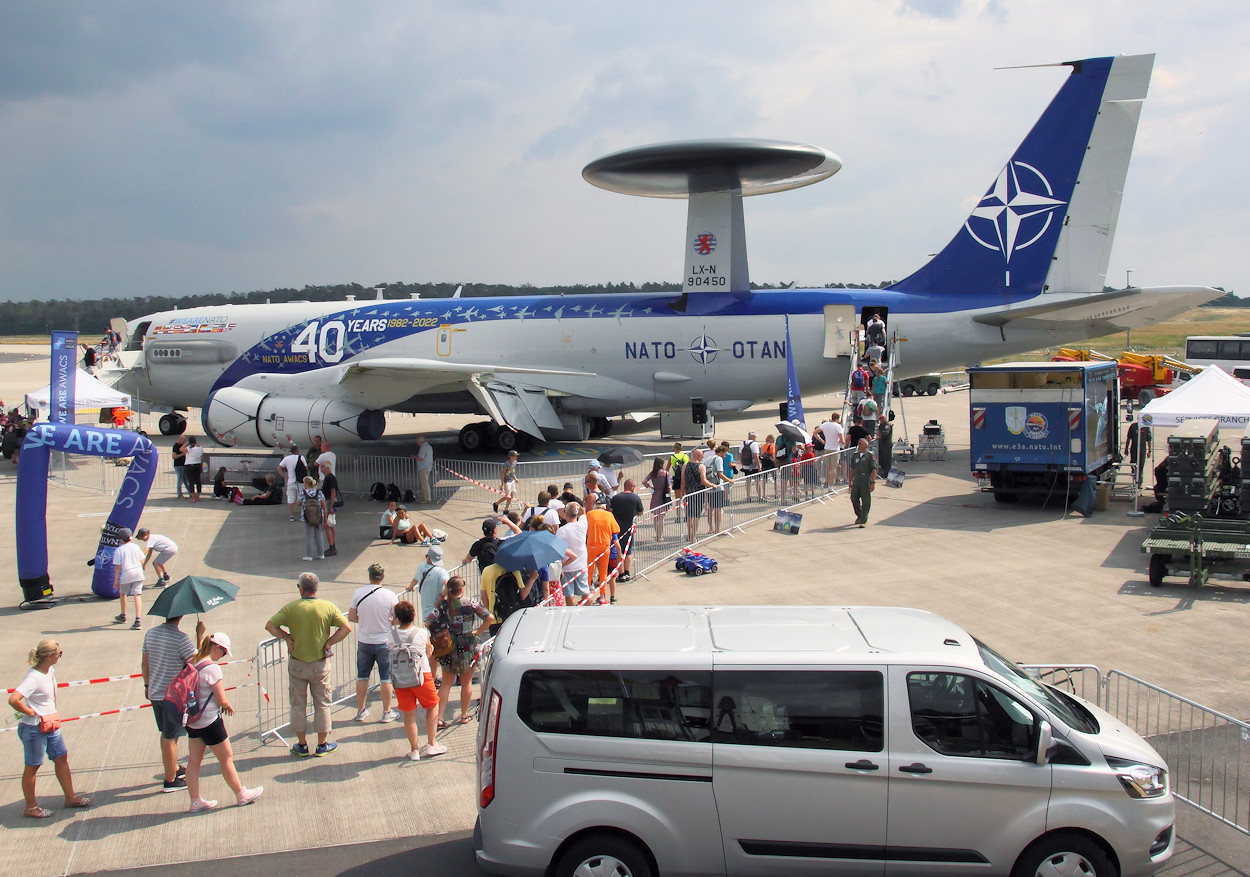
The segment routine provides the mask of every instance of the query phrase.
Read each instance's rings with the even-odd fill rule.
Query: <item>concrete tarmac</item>
[[[912,439],[931,418],[944,426],[950,451],[945,461],[902,463],[907,475],[903,488],[877,487],[869,527],[857,529],[846,496],[806,506],[800,535],[773,533],[764,521],[709,546],[721,572],[692,580],[664,565],[617,590],[622,603],[884,604],[925,608],[950,618],[1012,658],[1030,663],[1088,663],[1118,669],[1234,716],[1250,715],[1245,668],[1245,614],[1250,588],[1231,583],[1192,589],[1176,578],[1150,589],[1140,544],[1150,519],[1129,517],[1124,502],[1086,519],[1063,509],[1033,505],[1000,506],[976,489],[968,471],[966,394],[903,400]],[[474,726],[454,726],[440,735],[452,751],[438,759],[409,763],[400,725],[381,725],[375,694],[370,723],[354,724],[350,706],[335,712],[337,752],[325,758],[293,759],[282,746],[257,739],[257,688],[244,686],[231,696],[238,715],[227,721],[244,784],[265,784],[265,796],[252,806],[189,816],[186,793],[161,794],[157,733],[148,709],[68,723],[65,732],[77,791],[96,797],[91,810],[63,811],[50,766],[39,772],[40,802],[57,813],[51,820],[24,820],[19,784],[23,761],[15,733],[0,734],[0,821],[9,833],[0,875],[94,873],[164,865],[163,873],[199,874],[213,861],[216,873],[391,873],[377,864],[401,853],[406,870],[424,874],[423,856],[448,865],[438,873],[475,873],[460,853],[475,816]],[[384,563],[393,587],[409,581],[423,552],[375,540],[379,504],[353,498],[339,516],[339,556],[304,565],[302,525],[288,523],[285,507],[243,507],[206,500],[194,505],[165,494],[150,497],[143,523],[180,543],[171,573],[221,576],[241,586],[240,598],[210,613],[207,627],[228,632],[243,658],[264,638],[263,621],[295,595],[295,577],[307,566],[321,575],[324,596],[344,606],[374,560]],[[56,671],[61,682],[139,672],[141,633],[111,623],[118,603],[91,597],[89,560],[113,497],[52,486],[48,509],[51,578],[62,601],[52,610],[21,612],[15,574],[3,621],[0,660],[10,687],[21,679],[27,653],[41,638],[57,638],[65,653]],[[1250,873],[1250,841],[1178,803],[1183,850],[1165,874]],[[64,716],[143,704],[141,680],[61,689],[58,706]],[[485,508],[456,500],[419,510],[421,518],[447,531],[449,566],[469,548]],[[428,429],[440,458],[460,458],[455,433],[467,418],[392,418],[399,434],[383,446],[407,453],[405,434]],[[47,384],[47,359],[14,357],[0,364],[0,399]],[[737,444],[749,428],[769,432],[775,410],[762,406],[731,423],[719,423],[718,434]],[[661,450],[654,420],[633,433],[595,442]],[[232,797],[209,760],[204,776],[205,793],[227,805]],[[0,506],[14,507],[14,466],[0,460]],[[14,564],[14,530],[0,527],[0,554]],[[228,669],[227,685],[255,683],[245,663]],[[809,399],[809,422],[817,423],[836,400]],[[256,858],[286,851],[280,860]]]

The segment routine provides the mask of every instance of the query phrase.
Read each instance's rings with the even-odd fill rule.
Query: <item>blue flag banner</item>
[[[787,314],[786,319],[786,356],[787,378],[787,410],[788,418],[792,421],[797,419],[801,423],[806,423],[802,405],[799,384],[793,354],[793,346],[791,342],[789,326],[789,319]]]
[[[78,354],[77,332],[56,331],[52,332],[51,371],[49,398],[49,421],[58,424],[73,424],[75,420],[75,383]]]

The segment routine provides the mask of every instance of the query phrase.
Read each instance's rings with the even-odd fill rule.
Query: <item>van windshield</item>
[[[1031,676],[1014,663],[1008,660],[980,641],[974,639],[982,658],[989,670],[1034,697],[1071,728],[1085,733],[1098,734],[1099,728],[1093,716],[1082,710],[1075,709],[1076,704],[1062,697],[1054,690]]]

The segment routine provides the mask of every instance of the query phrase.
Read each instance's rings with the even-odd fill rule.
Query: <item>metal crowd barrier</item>
[[[50,454],[48,477],[50,481],[64,486],[96,491],[107,494],[116,494],[120,489],[129,464],[128,458],[115,459],[80,455],[54,451]],[[152,492],[174,492],[176,488],[172,466],[163,461],[155,474],[152,486]],[[211,494],[211,478],[206,486]]]
[[[847,485],[837,483],[837,475],[848,450],[825,453],[813,460],[794,463],[771,470],[734,477],[734,483],[723,488],[706,488],[643,513],[634,522],[633,565],[635,574],[641,575],[669,561],[686,548],[697,548],[720,536],[731,536],[752,523],[772,516],[779,510],[787,510],[815,501],[822,502],[847,490]],[[720,526],[714,530],[709,519],[710,500],[717,494],[723,497]],[[695,529],[695,540],[689,541],[688,514],[692,506],[700,509],[700,521]]]
[[[1138,678],[1114,669],[1103,677],[1093,665],[1028,665],[1020,665],[1046,682],[1069,691],[1098,706],[1133,729],[1157,750],[1167,764],[1172,792],[1180,800],[1243,834],[1250,834],[1250,725]]]
[[[291,745],[282,732],[290,726],[290,702],[286,647],[281,639],[269,638],[258,643],[255,664],[258,681],[258,731],[263,744],[271,735],[285,746]],[[356,698],[356,634],[354,630],[345,639],[333,646],[333,655],[328,659],[331,708]],[[370,675],[369,690],[377,687],[376,675]],[[310,696],[307,715],[311,717],[315,714]]]
[[[1250,725],[1120,671],[1111,670],[1103,681],[1103,708],[1131,727],[1155,747],[1169,767],[1172,789],[1177,798],[1244,834],[1250,834]]]
[[[1094,665],[1065,665],[1021,664],[1021,668],[1030,672],[1042,682],[1065,691],[1094,704],[1101,705],[1103,678],[1099,669]]]

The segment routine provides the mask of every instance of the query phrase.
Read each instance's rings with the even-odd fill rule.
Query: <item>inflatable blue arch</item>
[[[121,528],[136,529],[155,475],[157,460],[157,450],[145,435],[129,431],[70,424],[39,423],[32,427],[24,439],[19,456],[16,490],[16,541],[18,576],[26,602],[50,597],[53,591],[48,573],[47,489],[50,453],[56,451],[111,458],[130,457],[132,461],[123,480],[117,499],[104,527],[95,557],[92,591],[101,598],[115,598],[119,595],[114,582],[113,550],[122,543],[119,534]]]

